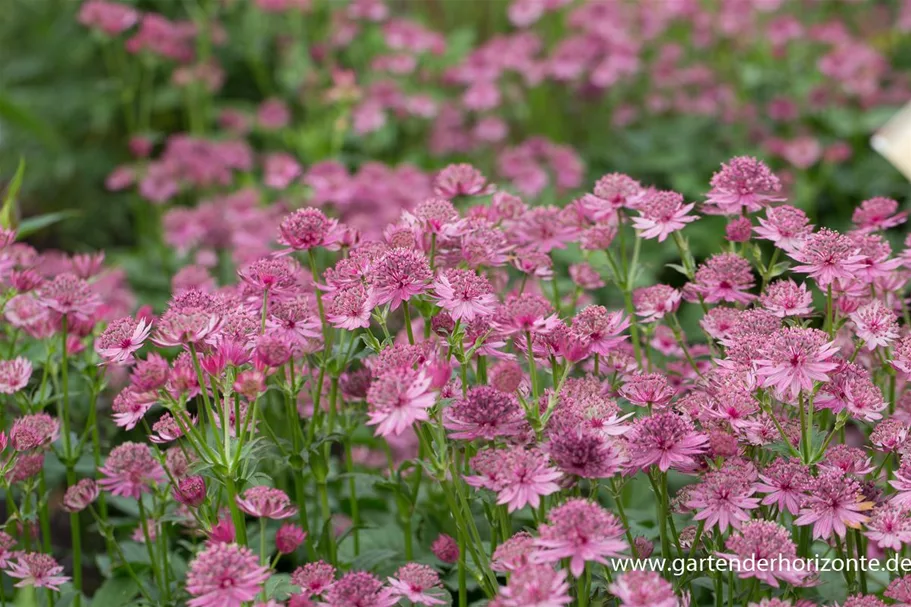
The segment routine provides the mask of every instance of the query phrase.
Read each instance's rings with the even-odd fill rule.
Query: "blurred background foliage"
[[[734,154],[757,154],[768,159],[770,139],[809,136],[824,148],[836,142],[847,144],[850,157],[840,162],[819,161],[796,169],[778,156],[770,161],[790,185],[790,202],[808,210],[816,223],[842,228],[856,203],[875,195],[905,198],[908,182],[869,146],[869,137],[902,103],[907,68],[911,65],[911,41],[895,23],[901,9],[900,2],[782,2],[763,24],[780,15],[799,14],[807,24],[838,21],[888,62],[890,85],[901,84],[885,99],[849,101],[801,111],[799,119],[769,127],[767,104],[778,98],[802,100],[821,87],[835,92],[839,84],[813,72],[819,53],[807,45],[791,45],[784,57],[774,54],[760,32],[752,44],[739,44],[735,36],[721,37],[698,51],[739,107],[752,109],[724,119],[721,105],[703,112],[667,111],[639,113],[633,120],[619,119],[618,112],[646,108],[657,77],[648,67],[665,45],[691,46],[694,30],[683,20],[642,45],[640,73],[594,93],[587,87],[548,78],[520,93],[520,83],[502,81],[505,100],[500,109],[509,126],[508,142],[517,143],[537,134],[574,148],[586,165],[581,191],[586,191],[601,174],[614,171],[628,173],[644,183],[680,191],[690,199],[699,200],[714,169]],[[103,183],[112,169],[130,159],[128,127],[122,110],[127,90],[113,74],[112,61],[133,61],[126,73],[142,77],[136,58],[110,52],[101,35],[77,23],[78,0],[6,0],[0,19],[0,181],[10,179],[21,154],[28,166],[19,209],[24,217],[70,209],[77,213],[31,236],[33,245],[74,251],[132,248],[145,225],[135,193],[106,191]],[[232,43],[215,50],[225,76],[217,100],[252,108],[263,99],[262,69],[286,98],[293,98],[323,70],[312,58],[316,39],[327,40],[334,34],[333,14],[344,2],[315,3],[304,19],[293,53],[278,53],[274,33],[262,36],[263,28],[275,27],[274,15],[227,14],[222,22]],[[501,33],[514,31],[506,1],[408,0],[389,3],[391,14],[411,19],[445,35],[446,51],[430,60],[442,67],[455,65],[484,42]],[[426,149],[429,126],[391,120],[367,137],[348,133],[336,156],[352,168],[368,160],[412,162],[430,172],[452,161],[470,161],[489,175],[496,175],[496,157],[489,149],[431,156]],[[163,80],[151,86],[151,128],[158,138],[187,128],[181,96]],[[360,80],[385,46],[381,32],[371,29],[343,46],[338,55]],[[304,167],[325,154],[308,152],[326,144],[325,118],[304,108],[298,115],[311,139],[296,147]],[[697,254],[717,248],[724,222],[711,218],[688,229]],[[205,3],[149,0],[127,4],[173,18],[186,18]],[[546,48],[553,48],[568,35],[565,14],[556,14],[534,24]],[[547,190],[540,200],[564,204],[572,196]],[[443,101],[456,93],[441,84],[436,100]],[[236,0],[226,13],[250,1]]]

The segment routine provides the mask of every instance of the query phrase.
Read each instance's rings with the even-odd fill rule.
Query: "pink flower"
[[[866,348],[871,351],[879,347],[885,348],[894,340],[899,337],[897,317],[894,312],[878,299],[862,306],[853,312],[849,316],[854,325],[857,336],[864,341]]]
[[[193,598],[186,603],[190,607],[242,607],[243,604],[254,600],[269,576],[269,569],[260,565],[257,557],[249,548],[230,543],[211,543],[191,561],[187,575],[186,590]]]
[[[236,496],[236,502],[239,508],[248,515],[258,518],[266,518],[279,520],[291,517],[297,514],[298,510],[291,502],[287,494],[282,490],[265,486],[257,486],[247,489],[242,496]]]
[[[97,482],[100,486],[114,495],[139,499],[143,492],[149,492],[152,486],[162,481],[165,476],[165,472],[147,445],[133,442],[126,442],[114,448],[109,455],[104,465],[99,468],[102,478]]]
[[[48,446],[59,438],[60,430],[60,422],[46,413],[36,413],[17,418],[13,424],[9,434],[9,442],[15,451],[22,452]]]
[[[90,321],[101,303],[100,297],[94,292],[88,282],[70,273],[65,273],[57,276],[51,281],[44,283],[37,293],[38,302],[45,307],[59,314],[76,321]]]
[[[21,390],[27,385],[32,373],[32,367],[31,363],[27,358],[20,357],[10,360],[6,360],[0,361],[0,394],[13,394]]]
[[[428,566],[416,563],[408,563],[398,569],[395,577],[387,578],[392,595],[407,599],[412,605],[442,605],[448,602],[428,593],[431,589],[442,595],[442,585],[438,573]]]
[[[178,486],[172,490],[172,495],[176,501],[191,508],[198,508],[205,502],[207,495],[207,488],[205,480],[202,476],[188,476],[178,480]]]
[[[618,473],[626,462],[624,451],[617,443],[604,432],[584,425],[573,427],[563,427],[560,423],[548,436],[548,442],[545,448],[553,461],[563,472],[585,478],[609,478]]]
[[[772,241],[777,247],[789,253],[793,253],[800,248],[811,234],[813,229],[805,212],[789,205],[784,205],[777,207],[767,207],[766,212],[766,219],[758,218],[760,225],[753,229],[760,238]]]
[[[761,500],[763,505],[777,505],[780,512],[788,511],[793,515],[797,515],[804,501],[806,489],[809,489],[812,478],[806,466],[796,460],[787,460],[779,458],[759,474],[760,482],[755,485],[756,491],[768,494]]]
[[[223,317],[210,310],[193,307],[192,308],[174,309],[169,308],[158,320],[156,333],[151,342],[162,347],[182,347],[190,343],[197,344],[215,335],[223,322]]]
[[[455,320],[463,318],[467,321],[475,320],[473,318],[490,316],[494,313],[497,301],[493,293],[493,289],[488,279],[478,275],[473,270],[455,269],[450,269],[439,275],[432,287],[435,292],[438,306],[450,312],[451,317]]]
[[[891,363],[894,368],[906,374],[911,374],[911,335],[906,335],[899,340],[894,349]]]
[[[254,261],[238,270],[238,277],[258,294],[267,292],[273,295],[288,293],[299,287],[299,281],[300,269],[297,263],[287,258],[272,258],[266,257]]]
[[[289,187],[294,180],[300,177],[302,173],[302,169],[300,165],[292,155],[285,153],[278,152],[267,155],[264,161],[264,177],[263,182],[267,187],[278,190],[283,190]]]
[[[857,230],[863,233],[868,233],[891,228],[906,222],[908,217],[908,212],[898,212],[899,204],[896,200],[884,197],[875,197],[864,201],[853,211],[852,220]]]
[[[684,204],[682,195],[672,191],[654,191],[645,195],[637,204],[636,209],[639,213],[639,217],[633,217],[632,222],[640,237],[646,239],[657,238],[659,242],[663,242],[670,234],[684,228],[686,224],[694,221],[698,218],[687,214],[695,207],[695,203]]]
[[[681,299],[681,293],[672,287],[662,284],[636,289],[633,293],[633,301],[637,317],[641,317],[642,322],[656,322],[662,319],[666,314],[676,312],[679,307]]]
[[[760,384],[764,387],[773,387],[780,394],[787,394],[796,399],[801,389],[808,392],[812,390],[815,382],[829,382],[829,373],[838,367],[838,363],[829,360],[837,353],[838,349],[834,342],[829,341],[827,334],[815,329],[803,329],[796,326],[781,329],[767,338],[766,343],[761,347],[758,358],[755,362]]]
[[[391,607],[399,602],[399,595],[390,593],[388,589],[384,588],[382,582],[373,575],[362,571],[353,571],[346,574],[328,588],[324,595],[325,601],[323,605],[330,607]]]
[[[570,604],[573,600],[569,593],[569,585],[566,580],[566,571],[561,569],[557,570],[548,565],[528,565],[512,574],[506,587],[501,588],[499,598],[495,600],[498,607],[559,607]]]
[[[760,297],[760,304],[767,310],[779,318],[785,318],[789,316],[806,316],[811,314],[813,310],[812,303],[812,294],[807,289],[805,284],[797,285],[792,279],[775,281],[769,285]]]
[[[133,27],[139,21],[139,12],[129,6],[114,2],[108,2],[101,0],[89,0],[80,7],[78,18],[79,23],[87,27],[93,28],[111,36],[116,35]]]
[[[849,237],[827,228],[821,228],[818,232],[811,234],[797,251],[789,251],[790,256],[801,264],[793,267],[790,271],[806,273],[815,280],[820,287],[827,287],[836,279],[850,280],[854,277],[854,273],[863,268],[864,257],[858,254],[859,248]]]
[[[581,498],[573,498],[548,512],[548,523],[539,526],[539,537],[534,542],[535,550],[530,556],[532,563],[554,563],[568,558],[570,562],[570,572],[578,578],[584,571],[585,563],[591,561],[606,565],[606,557],[618,556],[627,546],[626,542],[620,539],[624,532],[623,528],[615,516],[597,504]]]
[[[292,523],[285,523],[276,531],[275,538],[275,542],[276,550],[282,554],[293,554],[300,546],[306,540],[307,534],[301,527]]]
[[[715,214],[734,215],[756,212],[771,202],[779,202],[785,199],[776,195],[781,191],[781,184],[779,180],[764,163],[752,157],[740,156],[723,163],[721,170],[715,173],[711,180],[712,189],[706,198],[707,212]]]
[[[748,303],[756,297],[746,292],[755,285],[750,263],[744,258],[734,253],[720,253],[712,256],[697,269],[692,287],[708,303],[716,303],[720,301],[739,303]]]
[[[813,524],[813,538],[829,539],[833,532],[844,539],[848,527],[859,529],[869,518],[863,513],[873,508],[873,502],[866,500],[857,481],[836,471],[827,471],[822,473],[814,480],[799,516],[793,523],[799,526]]]
[[[904,508],[893,505],[885,505],[874,508],[869,519],[865,524],[867,530],[864,535],[875,542],[880,549],[889,549],[900,551],[903,545],[911,542],[911,519]]]
[[[656,572],[634,570],[620,574],[608,588],[609,592],[619,599],[619,607],[678,607],[680,603],[673,590],[673,586]]]
[[[491,570],[499,572],[507,572],[511,573],[519,571],[523,569],[529,565],[529,556],[533,551],[534,539],[532,535],[525,531],[520,531],[498,546],[495,550],[491,558]]]
[[[448,535],[441,533],[431,545],[431,550],[436,557],[442,562],[450,564],[457,562],[460,554],[458,544],[455,539]]]
[[[716,524],[720,533],[726,532],[729,526],[739,530],[742,523],[750,519],[748,511],[759,507],[760,499],[751,496],[756,490],[753,485],[753,479],[741,470],[727,467],[707,473],[699,484],[690,490],[685,506],[697,510],[693,520],[704,520],[707,528],[712,529]]]
[[[429,417],[428,409],[432,407],[436,401],[436,395],[430,391],[431,379],[423,370],[399,369],[385,373],[373,381],[367,393],[368,413],[367,425],[376,425],[376,436],[400,435],[416,421],[427,421]]]
[[[301,588],[304,593],[309,596],[323,594],[335,581],[335,567],[322,561],[315,561],[298,568],[291,574],[291,580],[293,584]]]
[[[107,328],[99,335],[95,342],[95,350],[107,363],[120,364],[128,363],[133,360],[133,354],[141,348],[144,342],[148,338],[152,324],[145,319],[136,320],[131,317],[124,317],[109,324]]]
[[[889,480],[889,484],[898,491],[890,500],[891,504],[907,509],[911,504],[911,460],[903,459],[897,471],[895,471],[895,480]]]
[[[114,400],[112,406],[113,413],[112,417],[116,425],[130,431],[140,422],[151,407],[157,402],[158,398],[155,393],[139,392],[132,387],[128,387],[120,392]]]
[[[352,331],[358,328],[366,328],[370,326],[371,311],[375,305],[374,301],[362,285],[358,284],[335,291],[326,304],[326,320],[335,327]],[[316,337],[316,334],[309,337]]]
[[[629,319],[625,317],[622,311],[610,312],[602,306],[592,305],[585,308],[574,317],[572,327],[573,331],[587,338],[592,352],[605,356],[609,355],[620,344],[625,341],[627,336],[621,334],[630,324]]]
[[[389,303],[391,309],[396,309],[404,302],[414,296],[422,294],[428,290],[432,274],[427,258],[423,253],[410,249],[395,248],[389,251],[376,261],[369,277],[370,292],[372,300],[378,305]]]
[[[316,247],[336,248],[341,235],[337,220],[327,218],[323,212],[314,208],[306,208],[297,210],[283,218],[280,224],[278,242],[295,250],[309,250]]]
[[[528,293],[516,295],[510,295],[502,305],[496,310],[492,322],[498,329],[509,335],[516,333],[548,334],[560,323],[550,303],[543,297]]]
[[[80,512],[86,508],[97,499],[99,493],[99,489],[94,479],[84,478],[68,488],[63,499],[63,508],[70,513]]]
[[[663,473],[672,468],[687,471],[697,466],[694,458],[707,450],[708,436],[695,431],[692,422],[673,412],[665,412],[638,419],[625,436],[630,457],[630,466],[635,469],[646,469],[656,464]]]
[[[62,575],[64,569],[49,554],[31,552],[29,553],[20,553],[15,562],[8,562],[5,571],[9,576],[21,580],[13,586],[20,588],[30,586],[37,588],[45,588],[59,592],[61,585],[69,581],[71,577]]]
[[[754,578],[775,588],[779,587],[779,581],[783,581],[787,584],[798,586],[804,585],[813,574],[810,562],[799,563],[796,547],[788,531],[776,522],[761,520],[751,520],[744,523],[739,534],[732,534],[727,540],[726,545],[730,553],[717,553],[737,565],[735,569],[741,579]],[[766,562],[763,566],[759,566],[760,558]]]
[[[677,392],[670,384],[666,376],[659,373],[642,374],[638,373],[629,376],[620,390],[621,395],[635,405],[653,407],[660,410],[666,407]]]
[[[522,447],[516,447],[505,452],[504,471],[497,489],[498,496],[497,504],[506,505],[510,513],[530,505],[533,509],[539,506],[541,497],[558,492],[561,487],[555,482],[563,477],[562,473],[549,465],[547,456],[536,450],[528,450]]]
[[[474,386],[468,390],[466,397],[455,401],[444,410],[443,421],[444,427],[451,431],[450,437],[454,439],[471,440],[493,440],[498,437],[514,437],[522,435],[528,431],[529,427],[524,412],[515,395],[506,393],[487,386]]]
[[[494,186],[487,184],[486,179],[480,171],[469,164],[452,164],[444,168],[437,176],[434,181],[434,194],[450,200],[459,196],[482,196],[490,194],[495,190]]]

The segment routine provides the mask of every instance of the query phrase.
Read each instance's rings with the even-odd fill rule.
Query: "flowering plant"
[[[16,226],[12,205],[20,173],[0,212],[0,482],[8,512],[0,534],[0,605],[117,604],[207,607],[482,605],[493,607],[746,605],[752,607],[911,605],[911,576],[868,563],[904,562],[911,539],[911,316],[905,294],[911,274],[911,238],[896,240],[908,217],[889,191],[853,200],[850,226],[817,221],[801,207],[852,149],[812,113],[883,106],[906,92],[907,82],[842,22],[776,11],[775,2],[723,3],[714,11],[690,3],[511,2],[507,14],[517,31],[451,55],[447,37],[372,0],[318,6],[306,0],[204,3],[156,13],[125,2],[85,0],[77,16],[109,58],[133,157],[108,174],[107,189],[132,193],[139,248],[128,254],[42,252],[25,242],[42,220]],[[760,26],[773,57],[810,56],[821,74],[839,84],[834,100],[815,87],[799,102],[768,100],[769,119],[748,139],[767,159],[737,154],[709,170],[647,183],[646,174],[609,172],[587,182],[584,156],[560,141],[511,130],[525,110],[534,122],[542,91],[571,85],[592,112],[609,105],[615,129],[663,117],[717,113],[733,124],[756,109],[724,79],[724,66],[701,72],[682,49],[649,43],[678,24],[693,35],[693,51],[720,48]],[[464,161],[391,165],[365,158],[397,159],[401,141]],[[256,81],[255,106],[224,94],[237,63]],[[612,99],[612,90],[649,85],[641,110]],[[164,126],[162,103],[176,105],[181,127]],[[723,233],[715,250],[702,236]]]

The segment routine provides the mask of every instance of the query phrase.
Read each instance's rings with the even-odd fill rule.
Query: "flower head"
[[[744,523],[738,533],[732,533],[725,544],[730,553],[720,553],[719,555],[740,565],[735,570],[740,578],[754,578],[775,588],[779,587],[779,581],[798,586],[802,585],[813,573],[809,563],[799,563],[796,547],[787,529],[772,521],[758,520],[751,520]],[[755,564],[763,559],[766,563],[760,567]]]
[[[399,435],[417,421],[427,421],[429,417],[427,410],[435,404],[436,396],[430,391],[431,379],[423,370],[408,369],[391,370],[381,375],[372,382],[367,394],[368,412],[368,425],[377,425],[376,434],[380,436]]]
[[[804,211],[789,205],[784,205],[776,207],[767,207],[766,212],[766,219],[759,218],[759,226],[754,228],[755,233],[761,238],[772,242],[779,248],[789,253],[793,253],[802,246],[812,233],[813,226],[809,224],[809,219]]]
[[[898,212],[899,204],[896,200],[884,197],[875,197],[864,201],[853,211],[852,220],[859,232],[867,233],[886,229],[897,226],[907,221],[908,212]]]
[[[708,212],[715,212],[726,215],[735,215],[745,212],[749,213],[758,211],[770,202],[779,202],[784,199],[776,195],[781,189],[780,181],[763,162],[751,157],[740,156],[723,163],[721,170],[715,173],[710,181],[712,189],[708,194],[706,202],[710,209]]]
[[[344,575],[337,581],[324,593],[326,607],[390,607],[398,602],[398,595],[393,595],[385,588],[380,580],[370,573],[359,571],[353,571]]]
[[[656,464],[662,472],[673,468],[680,470],[690,470],[696,466],[695,457],[707,451],[708,437],[701,433],[696,432],[691,421],[673,412],[663,412],[639,419],[625,436],[630,457],[630,466],[636,469],[646,469]]]
[[[10,360],[6,360],[0,361],[0,394],[13,394],[24,388],[27,385],[32,373],[32,364],[27,358],[20,357]]]
[[[398,569],[395,576],[387,579],[392,594],[406,599],[415,605],[438,605],[445,604],[445,602],[427,591],[442,590],[442,584],[438,573],[429,566],[416,563],[408,563]]]
[[[627,548],[626,542],[621,539],[624,530],[615,516],[597,504],[581,498],[574,498],[551,510],[548,515],[548,523],[540,525],[539,536],[534,542],[535,550],[531,556],[531,561],[537,563],[554,563],[564,559],[570,559],[570,572],[577,577],[582,574],[586,562],[592,561],[607,564],[605,557],[618,555]]]
[[[645,195],[637,204],[636,209],[639,213],[638,217],[632,218],[633,225],[641,238],[648,239],[657,238],[659,242],[663,242],[670,234],[684,228],[686,224],[695,221],[697,217],[687,214],[695,207],[694,203],[684,204],[682,195],[672,191],[653,191]]]
[[[452,537],[446,534],[441,533],[434,541],[431,546],[431,550],[436,557],[442,562],[451,564],[457,562],[459,557],[459,549],[457,541]]]
[[[18,587],[32,586],[36,588],[47,588],[54,591],[60,591],[60,585],[70,580],[69,576],[62,575],[64,570],[53,557],[47,554],[32,552],[20,554],[15,562],[8,562],[5,571],[9,576],[21,580],[13,586]]]
[[[888,504],[874,508],[871,512],[869,520],[865,523],[866,529],[864,535],[875,542],[880,549],[889,549],[900,551],[903,545],[911,542],[911,521],[906,510],[893,504]]]
[[[275,538],[275,542],[276,550],[282,554],[293,554],[301,544],[305,541],[307,534],[301,527],[292,523],[285,523],[276,531]]]
[[[112,417],[117,426],[130,430],[134,428],[143,418],[148,411],[157,401],[157,397],[155,393],[143,392],[137,392],[133,387],[127,387],[118,394],[115,398],[112,405],[113,416]]]
[[[671,584],[655,572],[634,570],[619,575],[616,579],[608,588],[609,592],[618,598],[620,602],[620,607],[678,607],[679,603]]]
[[[80,512],[96,500],[99,494],[99,488],[93,479],[84,478],[68,488],[63,499],[63,508],[69,512]]]
[[[471,165],[463,163],[464,164],[451,164],[444,168],[436,177],[434,181],[434,194],[450,200],[459,196],[482,196],[494,192],[494,186],[488,185],[486,179],[480,171]]]
[[[152,324],[144,319],[137,320],[131,317],[125,317],[112,322],[99,336],[95,342],[95,350],[106,363],[123,364],[132,361],[134,353],[141,348],[144,342],[148,338]]]
[[[857,481],[850,477],[844,475],[839,471],[824,471],[812,481],[809,494],[805,500],[799,516],[794,522],[798,526],[813,524],[813,537],[827,539],[835,532],[838,536],[844,538],[848,527],[857,529],[870,518],[864,513],[873,508],[873,503],[866,500]]]
[[[432,274],[427,258],[423,253],[412,249],[393,248],[376,261],[369,276],[370,294],[375,303],[379,305],[389,303],[392,310],[396,309],[405,301],[416,295],[420,295],[428,290]]]
[[[497,605],[501,607],[559,607],[572,603],[572,599],[569,593],[569,585],[566,580],[566,571],[561,569],[555,570],[551,565],[529,565],[511,574],[508,585],[501,588]]]
[[[762,500],[762,505],[769,505],[776,504],[780,512],[788,511],[793,515],[797,515],[803,503],[806,491],[810,486],[812,478],[807,467],[798,460],[788,460],[779,458],[759,474],[760,482],[755,486],[758,492],[767,494]]]
[[[114,448],[109,455],[103,466],[99,468],[102,478],[98,482],[100,486],[114,495],[139,499],[142,492],[149,492],[151,486],[162,481],[165,475],[164,470],[152,454],[148,445],[132,442],[126,442]]]
[[[190,562],[186,585],[187,591],[193,598],[186,603],[190,607],[240,607],[245,603],[254,600],[269,576],[268,569],[260,565],[257,556],[248,548],[231,543],[211,543]]]
[[[543,297],[528,293],[516,295],[510,295],[506,300],[496,311],[493,318],[493,322],[496,327],[507,334],[531,332],[533,334],[548,334],[560,323],[550,303]]]
[[[71,273],[66,273],[56,276],[53,280],[44,283],[37,293],[39,303],[52,311],[76,321],[90,321],[101,303],[101,299],[88,282]]]
[[[811,234],[797,250],[789,252],[790,256],[801,264],[791,268],[792,271],[805,273],[815,280],[820,287],[827,287],[836,279],[849,280],[853,278],[855,272],[863,268],[864,257],[859,254],[858,247],[850,237],[827,228],[821,228],[818,232]]]
[[[282,219],[279,229],[278,242],[295,250],[308,250],[318,247],[335,248],[341,236],[341,231],[336,220],[328,218],[321,210],[313,208],[297,209]]]
[[[867,349],[871,351],[879,347],[885,348],[894,340],[899,337],[897,317],[893,311],[880,300],[876,299],[867,304],[863,305],[849,315],[858,337],[863,340]]]
[[[633,301],[637,317],[641,317],[642,322],[656,322],[662,319],[666,314],[676,312],[679,307],[682,295],[675,288],[662,284],[636,289],[633,293]]]
[[[627,377],[625,382],[620,389],[620,394],[634,405],[653,407],[657,409],[666,408],[677,391],[671,386],[666,376],[660,373],[651,373],[647,374],[637,373]]]
[[[46,413],[36,413],[17,418],[10,429],[9,438],[10,443],[15,450],[19,452],[28,451],[49,445],[58,439],[60,432],[60,422]]]
[[[438,305],[449,312],[454,320],[463,318],[469,322],[477,317],[486,317],[493,314],[497,303],[491,284],[487,278],[477,275],[474,271],[462,269],[450,269],[440,275],[432,286],[436,296]]]
[[[775,281],[769,285],[760,297],[760,304],[771,313],[781,318],[792,316],[806,316],[812,314],[812,295],[804,284],[797,285],[792,279]]]
[[[475,386],[468,391],[465,398],[457,400],[444,410],[443,426],[451,431],[450,436],[455,439],[472,440],[480,439],[492,440],[498,437],[509,437],[518,436],[526,432],[528,428],[524,412],[515,395],[501,391],[489,386]]]
[[[753,295],[746,292],[754,286],[754,280],[751,266],[748,260],[734,253],[720,253],[712,256],[697,269],[692,287],[708,303],[716,303],[721,301],[737,303],[748,303],[754,299]]]
[[[322,561],[310,562],[298,568],[291,574],[291,580],[293,584],[299,587],[307,596],[319,595],[323,594],[335,581],[335,567]]]
[[[298,510],[292,503],[287,494],[282,490],[265,486],[257,486],[247,489],[242,496],[237,496],[236,501],[239,508],[248,515],[259,518],[284,519],[296,515]]]
[[[726,532],[729,525],[735,529],[739,529],[743,522],[750,519],[748,511],[759,507],[760,499],[751,497],[755,490],[752,478],[742,470],[727,467],[706,474],[700,483],[690,490],[686,506],[696,510],[695,520],[705,520],[707,528],[712,529],[716,524],[721,533]]]
[[[824,332],[814,329],[804,329],[797,327],[787,327],[779,330],[767,338],[759,353],[760,358],[756,360],[756,372],[760,377],[760,384],[765,387],[773,387],[781,394],[788,394],[795,399],[801,390],[808,391],[813,389],[814,382],[825,382],[830,380],[828,373],[836,369],[839,364],[830,360],[837,353],[837,348]]]
[[[501,572],[513,572],[518,571],[526,567],[529,563],[529,556],[533,551],[534,539],[532,535],[525,531],[520,531],[498,546],[491,557],[491,567],[494,571]]]

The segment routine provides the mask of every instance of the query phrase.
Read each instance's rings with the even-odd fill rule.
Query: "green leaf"
[[[16,198],[21,187],[24,176],[25,166],[25,160],[21,156],[19,162],[16,172],[11,181],[4,199],[2,210],[0,210],[0,225],[6,228],[11,228],[15,227],[16,216],[15,211]]]
[[[132,578],[117,576],[109,579],[97,590],[92,598],[92,605],[96,607],[105,607],[113,605],[125,605],[139,594],[139,588],[136,582]]]
[[[20,224],[18,230],[18,235],[24,238],[60,221],[81,215],[79,210],[66,210],[30,217],[23,220]]]
[[[352,569],[368,571],[372,570],[382,563],[398,558],[400,553],[396,550],[379,548],[371,550],[364,551],[352,561]]]

